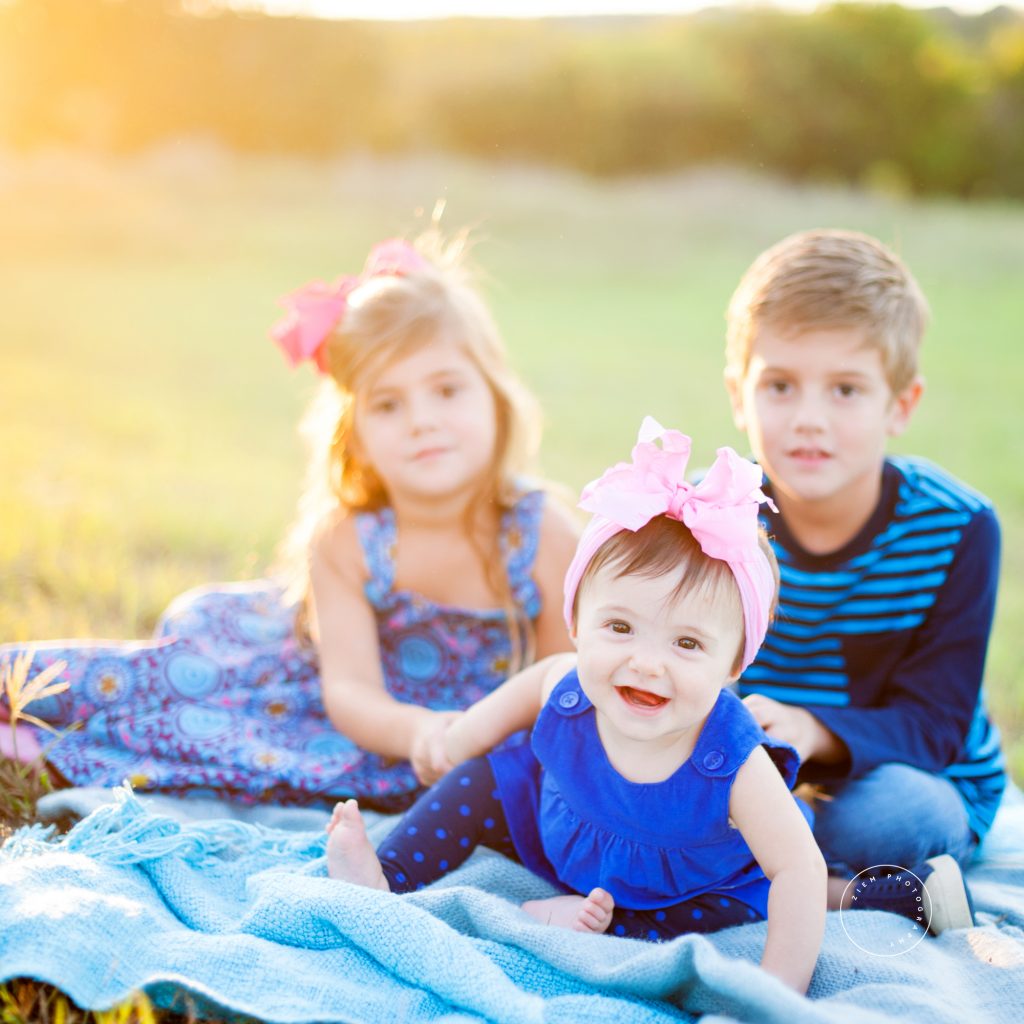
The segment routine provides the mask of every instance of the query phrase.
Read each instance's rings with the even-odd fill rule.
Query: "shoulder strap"
[[[509,584],[516,601],[528,618],[534,618],[540,611],[540,596],[532,572],[538,548],[540,529],[546,493],[541,490],[531,490],[523,494],[512,507],[505,512],[502,518],[500,544],[506,562]]]
[[[355,517],[357,532],[369,573],[369,578],[365,586],[365,592],[369,601],[375,608],[380,606],[392,591],[395,572],[395,556],[396,530],[393,510],[387,505],[378,510],[360,512]]]
[[[720,694],[694,749],[691,762],[698,772],[709,777],[722,777],[734,775],[757,746],[763,745],[790,789],[795,783],[800,760],[794,748],[767,735],[740,699],[728,689],[723,689]]]

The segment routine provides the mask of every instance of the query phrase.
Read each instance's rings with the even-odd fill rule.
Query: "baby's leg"
[[[326,851],[328,875],[332,878],[387,891],[389,886],[367,834],[356,800],[351,799],[336,805],[331,819],[327,826],[328,838]]]
[[[706,893],[674,905],[658,909],[634,910],[615,907],[608,934],[652,941],[667,941],[686,933],[709,933],[733,926],[763,919],[761,914],[737,900],[720,894]]]
[[[523,904],[523,911],[542,923],[578,931],[600,933],[606,932],[612,921],[614,905],[613,897],[603,889],[593,888],[587,896],[568,895],[530,901]]]
[[[350,831],[348,805],[339,805],[328,828],[331,833],[328,843],[328,870],[332,877],[345,877],[349,869],[361,877],[348,880],[401,893],[418,890],[459,867],[479,845],[484,845],[517,860],[503,809],[496,795],[496,784],[488,759],[480,756],[452,770],[419,798],[373,854],[360,819],[357,830]],[[385,883],[380,886],[377,871]],[[340,873],[335,876],[332,862]]]

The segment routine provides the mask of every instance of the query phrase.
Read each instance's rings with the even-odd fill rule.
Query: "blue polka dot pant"
[[[382,868],[392,892],[408,892],[420,889],[460,866],[479,845],[486,846],[518,861],[505,816],[498,798],[497,787],[490,764],[486,757],[478,757],[465,763],[447,774],[421,796],[377,849]]]
[[[762,915],[745,904],[725,895],[706,893],[677,904],[653,910],[630,910],[616,906],[608,934],[654,941],[665,941],[687,933],[711,933],[731,926],[763,920]]]
[[[490,764],[486,756],[470,760],[447,774],[418,799],[376,851],[392,893],[414,892],[457,868],[482,844],[518,862]],[[728,896],[710,893],[662,909],[634,910],[616,906],[608,934],[657,941],[667,940],[688,932],[709,932],[763,918],[756,911]]]

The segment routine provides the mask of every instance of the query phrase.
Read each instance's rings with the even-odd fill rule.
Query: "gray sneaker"
[[[913,872],[922,880],[926,895],[931,905],[929,931],[936,935],[946,930],[975,927],[973,902],[958,862],[950,855],[944,854],[928,859]]]
[[[946,930],[973,927],[975,923],[971,898],[958,863],[952,856],[944,854],[929,859],[910,870],[894,866],[872,868],[872,885],[864,891],[859,892],[853,904],[854,909],[879,910],[898,914],[913,920],[936,936]]]

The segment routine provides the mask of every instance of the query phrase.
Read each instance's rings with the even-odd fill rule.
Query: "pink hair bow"
[[[758,543],[758,513],[762,501],[775,508],[761,490],[762,470],[727,447],[719,448],[714,464],[696,486],[684,480],[691,447],[690,438],[676,430],[666,430],[651,417],[644,418],[630,463],[619,463],[584,488],[578,506],[594,514],[582,537],[566,576],[564,614],[570,629],[576,592],[588,564],[601,546],[622,530],[637,531],[659,514],[686,524],[706,555],[727,562],[736,578],[743,608],[745,630],[744,669],[752,661],[766,634],[776,584],[771,568]]]
[[[280,345],[291,366],[295,367],[305,360],[313,360],[321,373],[328,373],[325,340],[340,322],[347,307],[349,294],[364,281],[380,276],[402,276],[424,269],[426,262],[413,246],[403,239],[390,239],[373,246],[361,275],[347,275],[339,278],[332,284],[317,280],[300,287],[282,298],[279,303],[288,311],[270,330],[271,337]]]

